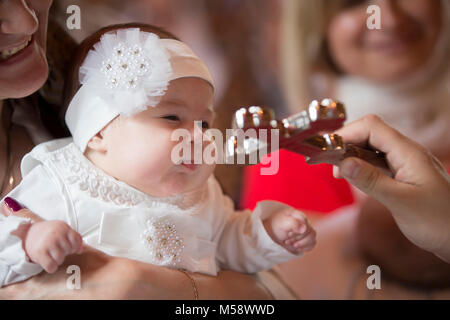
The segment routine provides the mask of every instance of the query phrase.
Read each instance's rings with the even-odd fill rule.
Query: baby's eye
[[[168,115],[164,116],[161,118],[166,119],[172,121],[180,121],[180,118],[176,115]]]

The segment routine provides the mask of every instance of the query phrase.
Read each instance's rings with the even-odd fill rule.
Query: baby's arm
[[[6,217],[0,213],[0,287],[17,282],[22,281],[41,272],[43,269],[40,264],[32,263],[25,252],[27,243],[31,246],[33,241],[38,242],[36,238],[40,238],[44,234],[40,234],[43,224],[37,224],[31,225],[29,220],[11,215]],[[61,187],[53,174],[44,166],[40,164],[27,174],[22,181],[8,196],[14,199],[19,203],[41,217],[46,220],[60,220],[71,224],[66,205],[66,200],[61,193]],[[24,235],[30,236],[29,240],[22,241]],[[31,255],[35,256],[32,252],[36,249],[31,249]]]
[[[316,240],[316,232],[309,224],[304,214],[291,208],[288,208],[278,211],[273,214],[263,222],[265,229],[270,237],[277,243],[282,246],[287,250],[295,254],[305,252],[310,250],[315,246]]]
[[[242,211],[235,211],[232,202],[229,198],[224,196],[225,201],[221,207],[225,209],[223,215],[222,223],[223,227],[222,231],[217,233],[218,241],[217,256],[217,260],[223,269],[229,269],[242,272],[251,273],[269,269],[276,265],[300,256],[308,247],[313,245],[311,238],[314,238],[314,233],[309,226],[306,228],[307,234],[307,246],[301,246],[297,249],[287,245],[280,245],[284,240],[292,240],[290,236],[294,235],[293,239],[297,239],[298,235],[306,224],[304,221],[294,217],[285,215],[284,211],[296,212],[293,209],[281,203],[270,201],[259,202],[253,213],[248,210]],[[300,231],[293,231],[290,229],[296,229],[300,225]]]
[[[64,262],[66,256],[75,253],[82,253],[82,237],[67,224],[63,221],[58,221],[44,221],[31,224],[22,224],[13,234],[21,238],[25,252],[30,261],[39,265],[47,272],[52,273],[56,271],[58,267]]]

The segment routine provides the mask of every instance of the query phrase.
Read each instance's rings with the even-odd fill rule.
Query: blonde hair
[[[326,35],[327,21],[344,6],[345,0],[285,0],[282,7],[280,56],[281,60],[281,82],[290,111],[297,111],[308,104],[312,97],[310,95],[310,77],[315,69],[320,68],[331,70],[335,70],[329,57],[326,47]]]
[[[319,71],[326,74],[339,74],[338,68],[334,65],[327,47],[326,35],[328,23],[334,15],[349,4],[349,0],[286,0],[282,3],[280,57],[280,80],[289,111],[296,112],[306,107],[311,100],[319,97],[311,95],[316,95],[311,84],[313,75]],[[448,37],[450,16],[450,3],[446,0],[440,0],[444,17],[443,38]],[[444,54],[449,52],[448,48],[443,48]]]

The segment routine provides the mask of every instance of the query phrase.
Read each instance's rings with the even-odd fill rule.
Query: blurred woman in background
[[[329,0],[312,2],[305,1],[288,1],[285,8],[282,31],[282,79],[290,111],[295,112],[304,107],[313,99],[324,97],[332,97],[342,101],[346,107],[348,122],[355,120],[369,113],[375,113],[389,124],[423,144],[441,157],[449,156],[450,140],[445,138],[449,136],[450,106],[444,102],[450,95],[450,4],[448,0],[401,0],[397,1],[383,0],[372,2],[367,1]],[[380,7],[381,29],[369,29],[367,23],[371,15],[365,11],[371,3]]]
[[[349,122],[360,118],[369,113],[377,114],[390,125],[427,147],[444,161],[449,156],[450,144],[449,134],[450,108],[444,103],[450,94],[450,35],[449,2],[445,0],[380,1],[375,2],[381,10],[381,30],[369,30],[366,23],[370,15],[366,11],[371,1],[332,0],[312,1],[285,1],[282,11],[280,57],[281,74],[280,80],[284,89],[287,107],[277,111],[280,116],[301,111],[314,99],[329,97],[342,101],[345,105]],[[254,176],[258,177],[259,167],[247,169],[243,202],[244,207],[253,207],[256,202],[266,197],[274,197],[302,209],[324,212],[330,212],[354,201],[354,197],[345,184],[328,179],[327,184],[310,181],[314,177],[331,178],[331,169],[327,166],[314,166],[299,174],[290,173],[306,166],[301,158],[281,151],[280,156],[284,164],[276,178],[266,177],[267,184],[282,187],[300,181],[308,180],[309,184],[297,183],[297,190],[268,190],[261,187],[261,181],[254,180]],[[316,195],[318,191],[327,192],[329,199],[322,201]],[[296,163],[294,168],[286,163]]]
[[[311,100],[329,97],[343,102],[346,106],[347,118],[351,121],[370,113],[376,114],[396,129],[427,147],[449,166],[450,162],[450,106],[448,102],[450,96],[449,5],[448,0],[390,0],[368,1],[334,0],[303,1],[293,0],[284,2],[281,32],[281,77],[288,106],[286,113],[298,112],[305,108]],[[341,180],[333,180],[330,165],[306,166],[302,157],[285,151],[280,151],[280,171],[274,176],[259,176],[260,166],[250,167],[245,176],[244,207],[251,207],[261,199],[276,199],[306,210],[334,213],[318,221],[318,247],[301,261],[293,262],[282,266],[284,278],[291,283],[299,296],[305,298],[366,298],[376,295],[385,298],[440,297],[449,293],[450,281],[450,266],[411,244],[400,232],[389,212],[380,204],[353,191]],[[365,285],[366,269],[371,263],[381,266],[384,288],[378,292],[368,290]],[[369,29],[367,7],[372,4],[378,5],[381,15],[381,29]],[[417,292],[405,285],[418,286]]]

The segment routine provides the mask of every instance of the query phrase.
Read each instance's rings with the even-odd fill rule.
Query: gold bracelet
[[[186,271],[182,269],[177,269],[181,272],[187,276],[191,282],[192,288],[193,286],[194,294],[194,300],[199,300],[198,291],[197,285],[196,284],[194,280]]]

